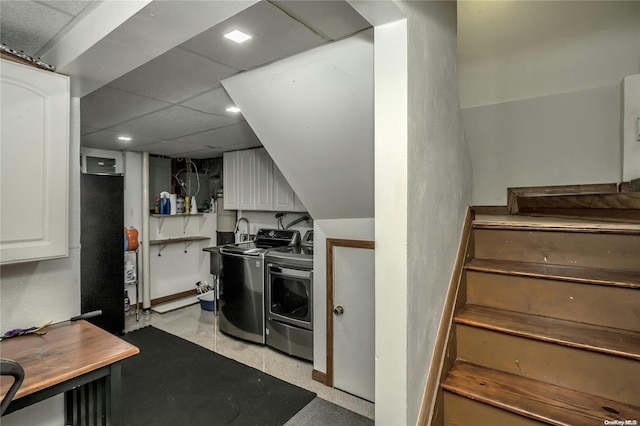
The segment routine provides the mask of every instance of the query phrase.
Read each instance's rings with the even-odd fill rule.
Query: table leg
[[[107,407],[110,421],[109,424],[113,426],[119,426],[123,424],[122,402],[121,369],[121,363],[115,363],[110,366],[111,373],[106,377],[107,389]]]

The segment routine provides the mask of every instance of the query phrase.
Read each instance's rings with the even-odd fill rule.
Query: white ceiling
[[[219,82],[235,74],[267,64],[351,35],[369,27],[369,23],[344,1],[319,1],[262,1],[196,36],[82,98],[81,103],[81,145],[88,148],[141,151],[174,157],[209,158],[220,156],[226,151],[255,147],[262,145],[241,114],[230,113],[224,110],[233,103]],[[2,1],[0,5],[0,37],[7,46],[36,57],[54,40],[89,13],[98,1]],[[253,36],[251,40],[239,45],[224,38],[224,34],[233,29],[239,29]],[[119,135],[127,135],[134,139],[130,142],[117,141]]]

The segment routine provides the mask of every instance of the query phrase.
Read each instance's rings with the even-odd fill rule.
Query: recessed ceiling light
[[[118,140],[125,141],[131,141],[132,139],[131,137],[125,136],[120,136],[119,135]]]
[[[242,43],[252,38],[253,37],[249,35],[242,32],[238,30],[234,30],[230,32],[223,36],[237,43]]]
[[[236,113],[240,112],[240,109],[234,106],[233,106],[226,108],[226,111],[229,112]]]

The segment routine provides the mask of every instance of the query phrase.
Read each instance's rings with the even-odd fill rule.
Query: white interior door
[[[334,281],[333,354],[333,379],[334,387],[373,402],[375,394],[375,355],[374,264],[374,250],[370,249],[342,247],[334,247]]]

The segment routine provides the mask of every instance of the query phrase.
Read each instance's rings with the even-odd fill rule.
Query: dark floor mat
[[[150,326],[126,334],[123,338],[140,349],[140,353],[122,362],[123,414],[125,424],[134,426],[151,425],[155,426],[200,425],[282,425],[313,399],[315,394],[223,356],[173,335]]]

